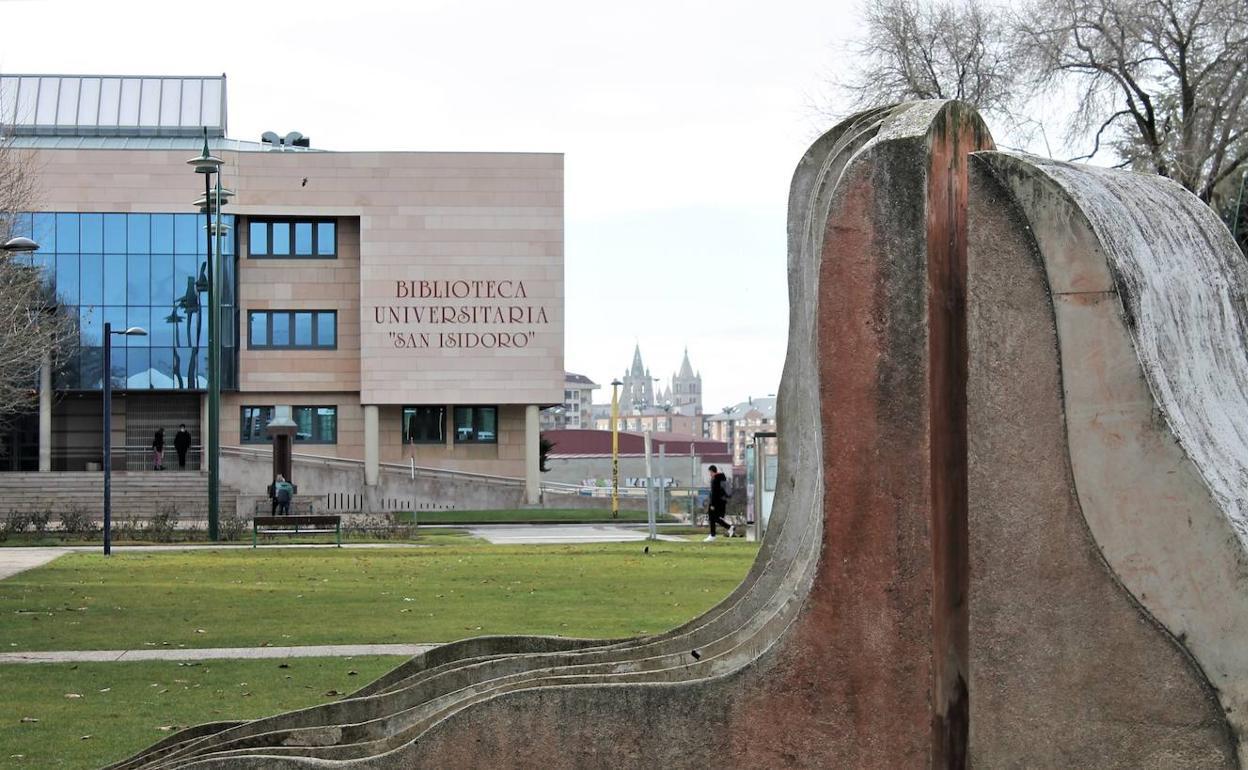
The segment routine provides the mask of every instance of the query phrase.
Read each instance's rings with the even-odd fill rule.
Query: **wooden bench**
[[[253,548],[257,547],[259,534],[273,535],[326,534],[331,533],[335,534],[336,545],[341,548],[341,517],[336,515],[288,515],[284,516],[257,516],[253,518]]]

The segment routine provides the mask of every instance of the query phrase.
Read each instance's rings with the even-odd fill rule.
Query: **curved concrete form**
[[[662,636],[607,642],[522,638],[471,639],[425,653],[343,701],[250,722],[207,725],[178,733],[114,768],[228,768],[544,766],[548,767],[777,766],[878,767],[957,766],[965,762],[967,727],[965,424],[961,409],[965,372],[963,292],[967,152],[992,146],[977,115],[956,103],[922,102],[868,112],[844,122],[816,142],[798,165],[791,189],[789,234],[790,330],[777,419],[783,436],[775,513],[755,564],[740,587],[708,613]]]
[[[972,761],[983,766],[1058,766],[1203,768],[1244,766],[1248,756],[1248,561],[1245,550],[1245,464],[1248,460],[1247,269],[1228,232],[1207,207],[1168,179],[986,152],[974,158],[969,231],[970,378],[968,392],[970,455]]]

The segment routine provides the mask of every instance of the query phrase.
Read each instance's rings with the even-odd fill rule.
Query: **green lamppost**
[[[206,127],[202,154],[187,161],[196,172],[204,176],[204,197],[195,202],[205,214],[205,224],[208,276],[208,423],[206,436],[208,468],[208,533],[211,541],[219,540],[220,449],[219,438],[220,416],[220,378],[218,348],[218,311],[220,279],[220,258],[214,260],[213,238],[214,232],[212,217],[214,210],[219,214],[220,207],[212,205],[214,198],[212,180],[216,175],[218,190],[220,186],[220,169],[224,161],[210,154]]]

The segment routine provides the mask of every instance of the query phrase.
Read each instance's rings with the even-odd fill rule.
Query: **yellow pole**
[[[615,379],[611,384],[613,389],[611,407],[612,453],[612,499],[611,504],[612,518],[618,518],[619,504],[618,496],[619,488],[619,445],[618,441],[619,415],[618,388],[622,383]]]

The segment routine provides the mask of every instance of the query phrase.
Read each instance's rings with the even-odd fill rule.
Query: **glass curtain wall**
[[[112,342],[112,384],[115,389],[168,390],[194,390],[207,388],[207,281],[205,221],[202,215],[184,214],[82,213],[38,213],[17,215],[13,234],[27,235],[41,245],[35,254],[22,257],[43,269],[55,292],[61,311],[78,320],[80,351],[56,374],[56,389],[95,390],[103,387],[103,325],[109,321],[115,331],[138,325],[149,332],[145,337],[115,336]],[[237,325],[235,243],[232,216],[222,216],[230,234],[221,239],[224,254],[222,302],[222,387],[237,388],[236,329]]]

